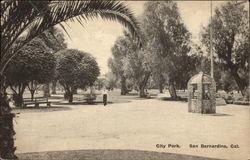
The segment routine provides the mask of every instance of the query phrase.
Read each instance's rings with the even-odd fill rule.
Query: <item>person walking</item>
[[[103,103],[105,107],[107,104],[108,93],[106,89],[105,87],[102,93],[103,97]]]

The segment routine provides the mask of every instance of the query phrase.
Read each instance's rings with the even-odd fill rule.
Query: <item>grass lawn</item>
[[[30,153],[18,154],[19,160],[216,160],[216,159],[194,156],[179,154],[168,153],[156,152],[147,151],[131,150],[76,150],[72,151],[56,151],[50,152]]]

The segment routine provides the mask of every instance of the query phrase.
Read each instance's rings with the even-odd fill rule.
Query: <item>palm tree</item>
[[[129,8],[121,2],[110,0],[106,0],[70,1],[51,1],[53,0],[42,1],[28,0],[30,1],[14,0],[3,0],[1,3],[1,10],[0,14],[1,18],[1,33],[0,76],[0,118],[0,157],[5,158],[15,158],[14,151],[15,151],[13,137],[14,134],[12,120],[13,116],[10,112],[5,92],[4,79],[3,73],[5,68],[11,60],[23,46],[42,33],[46,30],[58,24],[67,32],[64,26],[68,21],[77,22],[83,25],[82,21],[100,17],[101,18],[119,22],[130,30],[133,36],[139,37],[138,35],[139,26],[137,22]],[[18,40],[22,36],[22,41]]]

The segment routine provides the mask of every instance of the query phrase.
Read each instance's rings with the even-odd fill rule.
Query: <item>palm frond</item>
[[[40,10],[35,10],[29,3],[22,1],[7,1],[3,2],[3,6],[7,7],[3,13],[3,19],[1,16],[1,54],[3,54],[7,53],[10,48],[20,35],[26,30],[28,26],[32,24],[34,19],[38,18],[40,13],[41,13]],[[45,5],[44,1],[42,5]]]
[[[36,30],[32,30],[32,34],[36,34],[40,32],[46,28],[46,29],[52,26],[65,21],[70,20],[71,20],[76,17],[80,17],[84,20],[87,20],[100,17],[102,18],[119,22],[130,30],[132,34],[136,36],[137,31],[139,27],[138,23],[137,22],[133,16],[132,13],[123,3],[114,1],[109,1],[95,0],[93,1],[79,1],[72,3],[72,1],[60,1],[56,6],[55,2],[54,4],[50,6],[50,8],[47,13],[44,14],[45,18],[44,16],[43,22]]]
[[[124,26],[129,29],[132,34],[136,37],[139,37],[139,23],[137,22],[129,8],[121,2],[110,0],[106,1],[98,0],[92,0],[88,1],[10,1],[1,3],[1,8],[3,8],[5,12],[3,14],[5,18],[1,18],[1,63],[0,65],[1,69],[1,73],[9,61],[15,56],[16,52],[20,49],[27,43],[40,34],[46,30],[56,25],[69,20],[74,21],[74,17],[83,27],[82,21],[96,18],[100,17],[100,18],[119,22]],[[17,45],[14,49],[10,49],[16,41],[18,37],[23,34],[27,29],[28,31],[23,41]],[[66,32],[66,30],[61,24],[61,26]]]

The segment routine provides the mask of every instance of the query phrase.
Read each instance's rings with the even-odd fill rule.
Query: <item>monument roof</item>
[[[198,74],[194,75],[191,79],[190,83],[193,84],[203,83],[204,84],[211,84],[212,83],[212,79],[211,76],[208,75],[203,73],[204,72],[199,72]]]

